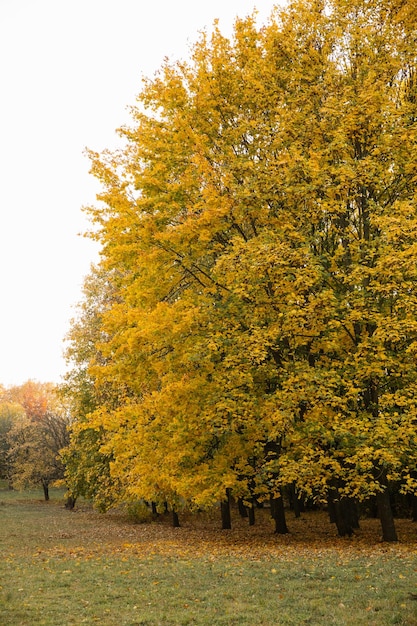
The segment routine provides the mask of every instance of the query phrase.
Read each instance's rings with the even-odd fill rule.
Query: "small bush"
[[[129,521],[133,523],[138,524],[148,523],[152,521],[152,513],[148,506],[142,501],[137,501],[133,502],[126,503],[126,513]]]

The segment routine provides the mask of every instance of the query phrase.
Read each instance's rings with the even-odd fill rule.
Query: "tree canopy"
[[[154,78],[145,81],[132,112],[132,126],[119,130],[126,143],[120,151],[90,152],[93,173],[103,185],[98,205],[89,209],[94,236],[101,244],[100,274],[105,283],[88,278],[93,317],[82,314],[71,329],[69,357],[75,357],[67,391],[79,400],[81,371],[95,405],[80,412],[72,443],[74,453],[87,435],[107,468],[104,489],[123,498],[136,497],[177,506],[206,507],[231,493],[247,502],[279,497],[282,488],[291,484],[299,495],[317,500],[378,497],[381,508],[392,484],[405,493],[416,492],[417,221],[416,216],[417,140],[416,23],[410,2],[386,0],[298,0],[274,11],[268,23],[259,29],[254,17],[236,20],[233,38],[227,39],[216,24],[211,34],[202,34],[187,62],[166,62]],[[78,357],[88,343],[82,364]]]

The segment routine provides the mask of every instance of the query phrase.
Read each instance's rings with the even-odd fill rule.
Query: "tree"
[[[0,403],[0,479],[7,480],[11,485],[11,480],[10,445],[9,434],[13,427],[22,417],[24,413],[24,409],[20,404],[8,401],[3,399],[3,390],[1,390]]]
[[[30,381],[19,387],[12,387],[7,392],[7,396],[21,400],[18,405],[21,410],[7,434],[8,452],[11,478],[13,486],[22,487],[41,484],[44,492],[45,500],[49,500],[49,487],[52,482],[64,479],[64,469],[60,456],[60,452],[68,443],[68,429],[71,419],[67,406],[59,399],[54,385],[37,383]]]
[[[110,475],[122,486],[123,496],[202,507],[225,500],[227,494],[244,500],[278,498],[286,485],[317,501],[378,498],[384,540],[396,539],[389,504],[389,489],[415,493],[416,351],[416,105],[415,22],[403,3],[381,0],[327,1],[299,0],[274,13],[266,27],[257,30],[253,17],[236,21],[233,39],[225,39],[217,26],[194,46],[190,63],[165,64],[155,79],[146,81],[133,114],[133,127],[120,130],[127,144],[119,153],[91,153],[92,171],[102,184],[101,205],[89,211],[102,251],[102,270],[115,278],[116,296],[101,313],[91,349],[93,357],[86,370],[96,389],[112,388],[77,424],[78,431],[100,433],[100,453],[107,455]],[[73,338],[76,350],[89,334],[89,324],[82,322]]]

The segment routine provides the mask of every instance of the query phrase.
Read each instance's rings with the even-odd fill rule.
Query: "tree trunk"
[[[301,516],[302,504],[299,498],[298,497],[296,489],[294,484],[292,484],[290,488],[291,503],[294,511],[295,518],[299,518]]]
[[[332,495],[331,490],[329,490],[327,501],[328,506],[327,509],[330,523],[335,524],[336,522],[336,510]]]
[[[392,511],[388,486],[385,486],[384,491],[377,493],[376,497],[377,501],[378,513],[382,529],[382,540],[384,541],[391,542],[398,541],[393,514]]]
[[[238,498],[238,507],[239,513],[242,518],[247,518],[248,516],[248,512],[246,506],[245,506],[243,501],[242,498]]]
[[[336,500],[335,502],[336,524],[339,536],[341,537],[353,535],[353,528],[350,517],[349,512],[349,507],[347,499],[342,497],[340,500]]]
[[[346,504],[347,506],[347,514],[350,524],[353,529],[359,529],[360,527],[358,509],[357,502],[352,498],[347,498]]]
[[[174,528],[176,528],[180,527],[180,525],[179,518],[177,513],[174,508],[172,511],[172,524]]]
[[[231,518],[230,505],[229,490],[226,490],[226,500],[222,501],[221,504],[221,513],[222,525],[222,529],[231,529]]]
[[[65,508],[68,510],[73,510],[75,506],[76,501],[76,497],[70,496],[68,496],[65,503]]]
[[[369,515],[374,519],[378,518],[378,509],[376,496],[371,496],[369,500]]]
[[[275,522],[275,534],[287,534],[289,531],[286,522],[285,513],[282,495],[280,497],[276,498],[271,497],[271,515]]]
[[[328,497],[328,510],[331,523],[335,523],[340,537],[348,536],[352,536],[354,527],[357,522],[354,514],[352,500],[339,494],[339,482],[336,478],[331,481]]]
[[[45,501],[48,501],[49,499],[49,483],[45,482],[42,482],[43,491],[44,493],[44,497]]]

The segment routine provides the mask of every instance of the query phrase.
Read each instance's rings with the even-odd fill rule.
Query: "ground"
[[[340,539],[324,512],[307,513],[297,520],[288,512],[289,535],[276,536],[267,510],[257,512],[257,526],[251,527],[234,512],[232,530],[220,531],[220,512],[181,517],[181,528],[171,528],[169,517],[162,516],[154,523],[132,524],[120,510],[102,516],[82,501],[73,513],[64,508],[61,493],[54,494],[48,504],[34,494],[0,493],[0,545],[2,556],[0,564],[0,623],[9,626],[42,624],[48,626],[79,624],[170,626],[180,624],[240,625],[337,624],[342,626],[403,624],[407,626],[417,626],[417,525],[406,519],[396,521],[400,542],[388,545],[380,541],[380,528],[377,520],[361,520],[361,530],[351,538]]]

